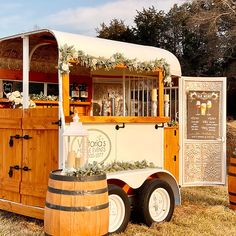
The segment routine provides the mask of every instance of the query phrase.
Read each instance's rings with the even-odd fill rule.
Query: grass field
[[[232,236],[236,235],[236,211],[230,210],[228,207],[228,198],[227,187],[203,187],[183,188],[181,189],[182,199],[182,205],[176,207],[173,218],[170,222],[160,224],[156,224],[149,228],[143,225],[139,225],[130,223],[125,233],[119,234],[121,236],[141,236],[176,235],[197,236],[201,235],[210,236]],[[0,236],[5,235],[15,236],[18,235],[44,235],[43,230],[43,222],[29,218],[24,217],[14,214],[0,211]]]

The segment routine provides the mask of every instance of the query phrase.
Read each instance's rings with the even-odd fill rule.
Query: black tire
[[[124,191],[123,189],[118,186],[111,184],[108,185],[109,203],[109,232],[110,234],[115,233],[119,233],[123,232],[126,228],[128,224],[130,217],[131,208],[130,207],[130,203],[127,195]],[[118,214],[116,216],[115,213],[116,213]],[[117,213],[117,209],[119,212]],[[113,209],[110,208],[113,207]]]
[[[172,217],[174,210],[175,204],[174,195],[172,190],[169,184],[164,181],[157,179],[153,179],[151,180],[146,180],[142,186],[141,185],[140,189],[138,193],[138,199],[136,208],[140,218],[141,218],[142,222],[146,224],[147,226],[151,226],[154,222],[157,222],[170,221]],[[150,211],[151,203],[156,200],[160,201],[159,202],[155,204],[151,210]],[[150,203],[150,208],[149,206]]]

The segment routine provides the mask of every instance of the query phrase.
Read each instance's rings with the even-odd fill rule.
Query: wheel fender
[[[136,189],[142,186],[146,179],[150,178],[149,177],[153,178],[157,178],[162,180],[168,183],[172,189],[174,194],[175,200],[175,204],[178,205],[181,203],[180,191],[179,186],[174,176],[169,172],[165,170],[157,168],[147,168],[145,169],[141,169],[125,171],[121,171],[107,174],[107,179],[114,180],[122,181],[131,187],[131,188]]]

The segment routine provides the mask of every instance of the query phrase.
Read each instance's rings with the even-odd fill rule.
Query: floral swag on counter
[[[8,99],[10,103],[11,101],[12,107],[13,108],[22,108],[23,102],[23,97],[22,93],[19,92],[19,91],[15,91],[11,93],[7,93],[6,96]],[[36,105],[33,101],[29,99],[28,104],[30,108],[32,108],[36,107]]]
[[[124,65],[128,69],[131,71],[135,71],[139,73],[144,72],[154,72],[157,68],[161,68],[164,70],[165,74],[164,82],[169,85],[171,85],[170,69],[168,64],[165,59],[158,59],[150,61],[146,61],[142,62],[136,59],[128,59],[124,57],[122,53],[117,53],[113,54],[110,58],[99,57],[97,58],[90,55],[86,55],[83,51],[76,51],[74,46],[69,46],[66,44],[59,49],[60,53],[59,64],[59,69],[61,73],[70,73],[70,66],[72,66],[71,61],[75,61],[74,62],[91,69],[91,70],[95,70],[105,68],[107,71],[115,68],[120,65]]]

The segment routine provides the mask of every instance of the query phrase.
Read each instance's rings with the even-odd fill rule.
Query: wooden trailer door
[[[194,186],[195,185],[208,185],[225,184],[226,178],[226,78],[218,78],[182,77],[180,83],[180,113],[179,117],[181,138],[180,139],[181,153],[181,179],[182,185]]]
[[[0,109],[0,198],[16,202],[20,202],[20,196],[19,192],[21,177],[21,170],[13,168],[21,165],[22,147],[22,139],[20,138],[22,135],[21,125],[22,111],[21,109]]]
[[[179,131],[177,126],[172,126],[174,127],[165,127],[164,130],[164,169],[167,170],[174,175],[177,181],[179,182]]]
[[[22,123],[23,131],[23,135],[28,137],[28,139],[23,140],[22,174],[22,181],[20,186],[21,202],[26,205],[30,205],[35,206],[44,207],[46,194],[48,183],[48,179],[50,171],[58,168],[58,126],[52,123],[58,120],[58,110],[51,108],[45,108],[43,109],[29,109],[24,111]]]

